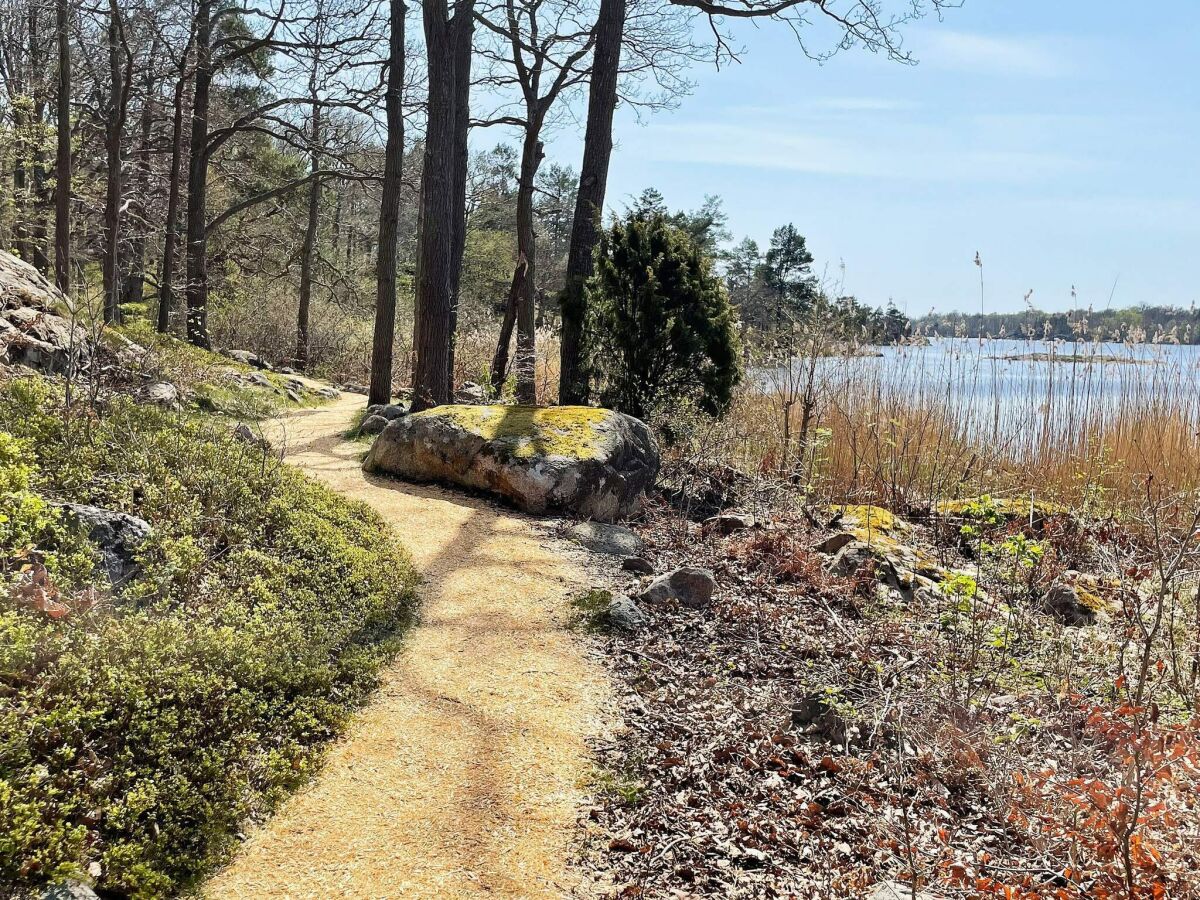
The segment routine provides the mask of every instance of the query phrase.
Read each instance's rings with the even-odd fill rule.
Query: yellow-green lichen
[[[890,535],[910,532],[913,526],[886,509],[872,505],[842,505],[830,507],[830,512],[840,516],[842,523],[852,532],[860,531],[877,535]]]
[[[554,455],[580,459],[595,458],[603,449],[603,426],[613,414],[608,410],[579,406],[544,407],[487,405],[454,405],[437,407],[414,414],[414,418],[426,417],[448,419],[460,427],[500,446],[501,450],[512,457],[525,459]]]

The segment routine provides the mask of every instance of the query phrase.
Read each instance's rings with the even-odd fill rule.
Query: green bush
[[[705,413],[718,414],[729,405],[732,388],[740,378],[739,349],[732,310],[720,278],[712,271],[712,262],[686,233],[660,213],[635,212],[606,232],[597,253],[596,272],[587,285],[587,344],[591,373],[602,404],[640,418],[682,401],[694,401]]]
[[[0,882],[32,885],[99,866],[98,887],[118,895],[153,898],[182,891],[226,855],[242,820],[262,815],[310,773],[321,751],[372,687],[413,610],[415,575],[408,559],[373,510],[341,497],[228,435],[228,426],[186,420],[118,401],[102,416],[65,413],[58,398],[39,380],[19,380],[0,387],[0,551],[7,585],[0,597]],[[95,557],[45,500],[68,499],[126,511],[149,520],[155,532],[141,551],[141,573],[120,596],[95,598],[87,589]],[[22,600],[15,584],[30,546],[36,544],[70,614],[56,620]]]

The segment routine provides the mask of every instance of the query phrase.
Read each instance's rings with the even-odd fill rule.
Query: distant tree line
[[[1195,305],[1187,309],[1173,306],[1138,305],[1130,308],[1101,310],[1079,309],[1063,312],[1049,312],[1033,309],[1009,313],[969,313],[929,314],[912,323],[915,333],[929,336],[978,338],[983,337],[1036,340],[1074,340],[1193,344],[1200,343],[1200,312]]]

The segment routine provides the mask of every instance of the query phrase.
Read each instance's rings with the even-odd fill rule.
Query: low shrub
[[[41,381],[30,379],[0,385],[0,550],[5,585],[0,593],[0,884],[34,884],[87,871],[101,889],[120,896],[157,897],[182,891],[226,855],[241,821],[264,814],[312,771],[321,751],[372,687],[413,610],[415,575],[408,558],[373,511],[336,494],[229,435],[227,425],[186,420],[116,399],[103,414],[63,408],[61,398]],[[155,530],[140,552],[140,573],[118,596],[93,588],[95,552],[63,523],[52,501],[88,502],[143,517]],[[62,602],[52,615],[21,593],[33,571]]]

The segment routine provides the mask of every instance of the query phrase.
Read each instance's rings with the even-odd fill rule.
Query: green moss
[[[85,580],[80,566],[60,566],[54,577],[71,614],[53,620],[6,589],[0,591],[0,883],[29,887],[100,864],[99,888],[116,896],[151,897],[177,895],[225,858],[245,818],[260,818],[312,772],[329,741],[339,734],[393,652],[414,607],[415,571],[379,516],[235,440],[224,422],[191,421],[117,399],[98,417],[88,410],[68,413],[46,383],[31,378],[0,386],[0,452],[0,483],[14,491],[96,504],[144,517],[155,530],[140,552],[141,573],[118,598],[105,596],[89,612],[74,603]],[[65,549],[52,529],[0,538],[0,569],[12,573],[29,541],[61,555]]]
[[[590,589],[579,593],[572,597],[569,602],[571,607],[574,611],[571,624],[589,631],[604,631],[608,625],[607,614],[607,609],[613,598],[611,591],[599,589]]]
[[[611,411],[580,406],[544,407],[484,405],[479,406],[455,405],[437,407],[418,413],[413,416],[448,419],[467,431],[495,443],[500,451],[514,458],[527,459],[543,456],[556,455],[582,459],[593,458],[602,451],[602,428],[612,415]]]

